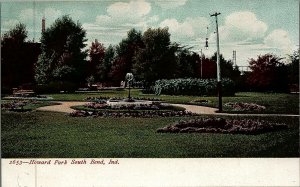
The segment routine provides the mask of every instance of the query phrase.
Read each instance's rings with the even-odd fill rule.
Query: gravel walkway
[[[171,105],[185,108],[186,110],[187,111],[198,114],[216,114],[216,111],[219,109],[209,107],[201,106],[193,105],[177,104],[171,104]]]
[[[71,109],[71,107],[76,106],[84,105],[88,103],[91,103],[89,102],[56,102],[60,104],[58,105],[45,106],[43,107],[37,108],[37,110],[44,111],[61,112],[67,113],[71,113],[75,111],[74,109]]]
[[[287,114],[242,114],[222,113],[217,113],[217,110],[219,109],[209,107],[193,105],[177,104],[172,104],[173,106],[177,106],[185,108],[187,111],[198,114],[218,115],[231,116],[282,116],[295,117],[299,117],[299,115]],[[67,113],[71,113],[75,111],[75,110],[70,108],[73,106],[77,106],[84,105],[91,102],[85,102],[75,101],[77,102],[69,101],[66,101],[62,102],[56,102],[60,104],[56,105],[41,107],[36,110],[44,111],[61,112]]]

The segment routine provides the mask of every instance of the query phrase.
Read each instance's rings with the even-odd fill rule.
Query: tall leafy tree
[[[135,62],[133,68],[134,74],[136,74],[138,79],[145,81],[145,86],[147,87],[154,83],[155,80],[162,79],[174,78],[176,74],[177,63],[175,53],[178,50],[179,46],[178,44],[172,44],[170,40],[170,35],[167,28],[163,28],[153,29],[149,28],[148,30],[144,32],[142,39],[143,39],[144,47],[137,51],[135,58]]]
[[[100,81],[104,75],[103,74],[107,72],[104,72],[104,68],[103,63],[104,65],[105,50],[104,45],[97,40],[96,39],[94,43],[93,41],[89,50],[89,55],[90,59],[88,63],[89,63],[88,68],[88,76],[90,76],[94,77],[95,81]]]
[[[293,51],[295,52],[291,55],[289,55],[290,59],[291,59],[291,63],[287,65],[288,67],[288,71],[289,83],[292,84],[298,84],[299,86],[299,56],[300,50],[298,49],[297,51]]]
[[[121,80],[124,80],[126,73],[131,72],[132,70],[133,59],[135,55],[135,54],[143,45],[142,36],[141,32],[134,29],[131,29],[127,34],[127,38],[123,39],[116,47],[116,57],[112,65],[110,75],[112,79],[116,84],[120,83]]]
[[[237,68],[234,68],[233,63],[232,61],[228,60],[225,59],[221,53],[220,55],[220,61],[221,77],[223,78],[227,78],[234,79],[238,76],[239,76],[240,73]],[[217,60],[217,53],[213,53],[215,54],[211,57],[211,60],[215,62],[216,64]]]
[[[257,59],[250,59],[249,64],[252,71],[249,75],[247,81],[252,88],[258,91],[268,91],[283,92],[287,92],[288,90],[288,83],[287,68],[285,64],[280,61],[283,59],[278,57],[278,56],[271,54],[267,54],[263,55],[259,55]]]
[[[41,42],[41,46],[42,52],[36,65],[36,74],[35,78],[38,83],[48,83],[52,81],[67,81],[72,83],[77,84],[84,81],[86,76],[87,62],[86,64],[87,51],[82,49],[86,46],[85,41],[86,41],[85,37],[86,33],[83,29],[80,23],[76,23],[68,16],[63,16],[58,19],[48,28],[42,34]]]
[[[100,70],[101,68],[101,73],[100,78],[105,82],[109,82],[110,80],[109,74],[111,70],[112,66],[113,63],[116,57],[116,55],[115,48],[111,45],[109,45],[109,46],[105,51],[103,63],[101,65]]]
[[[8,88],[20,85],[24,80],[24,73],[25,65],[24,60],[27,58],[25,57],[32,54],[26,54],[26,48],[25,43],[26,43],[25,39],[27,38],[27,32],[26,27],[24,24],[20,23],[13,28],[7,32],[2,35],[1,40],[1,62],[2,70],[1,74],[2,80],[2,88],[6,87],[7,88]]]
[[[200,64],[200,59],[199,55],[193,52],[192,52],[187,48],[179,48],[177,54],[176,52],[177,60],[177,70],[176,77],[184,78],[193,77],[199,77],[200,75],[199,73],[199,76],[197,70],[198,64],[199,62]]]

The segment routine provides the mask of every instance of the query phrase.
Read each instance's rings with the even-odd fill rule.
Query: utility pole
[[[217,16],[221,14],[222,13],[214,12],[216,13],[209,15],[212,17],[214,16],[216,20],[216,32],[217,38],[216,36],[217,40],[217,86],[219,102],[218,101],[219,108],[219,112],[222,112],[222,89],[221,78],[220,61],[220,57],[219,42],[219,38],[218,25],[218,21]]]

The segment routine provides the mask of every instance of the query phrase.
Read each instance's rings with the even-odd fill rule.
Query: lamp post
[[[127,81],[129,88],[128,102],[129,101],[134,101],[131,99],[130,92],[130,85],[133,79],[133,74],[131,73],[127,73],[125,77],[125,78]]]
[[[220,61],[220,57],[219,42],[219,38],[218,25],[218,21],[217,16],[221,14],[221,13],[216,12],[216,13],[209,15],[212,17],[213,15],[216,19],[216,32],[217,38],[216,36],[217,48],[217,86],[219,102],[218,101],[219,108],[219,112],[223,111],[222,110],[222,89],[221,78]]]

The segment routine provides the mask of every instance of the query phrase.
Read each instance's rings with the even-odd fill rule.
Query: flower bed
[[[70,114],[70,116],[75,117],[86,117],[90,116],[95,117],[140,117],[144,118],[163,117],[172,117],[177,116],[175,117],[184,116],[192,116],[197,115],[190,112],[184,111],[152,111],[154,110],[146,111],[101,111],[90,111],[78,110]]]
[[[158,129],[157,132],[162,133],[221,133],[242,134],[251,134],[253,135],[277,130],[286,129],[288,128],[286,124],[272,123],[267,121],[253,120],[226,120],[222,118],[201,118],[192,120],[175,122],[175,123],[163,128]]]
[[[106,100],[115,101],[120,101],[128,98],[115,97],[109,98],[111,97],[105,97],[99,96],[101,97],[88,97],[84,100],[91,101],[96,101],[94,102],[100,101],[104,101],[102,100],[108,101]],[[154,101],[161,101],[163,100],[158,98],[154,98],[138,97],[132,97],[131,99],[135,100],[139,100]]]
[[[230,103],[226,103],[224,106],[231,108],[236,111],[261,111],[266,109],[266,107],[264,106],[253,103],[249,103],[235,102],[228,102]]]
[[[1,105],[1,109],[6,110],[14,111],[18,112],[22,112],[28,111],[32,110],[30,109],[23,108],[29,104],[37,104],[38,102],[39,101],[23,100],[17,100],[15,101],[11,101],[6,103],[2,103]]]

